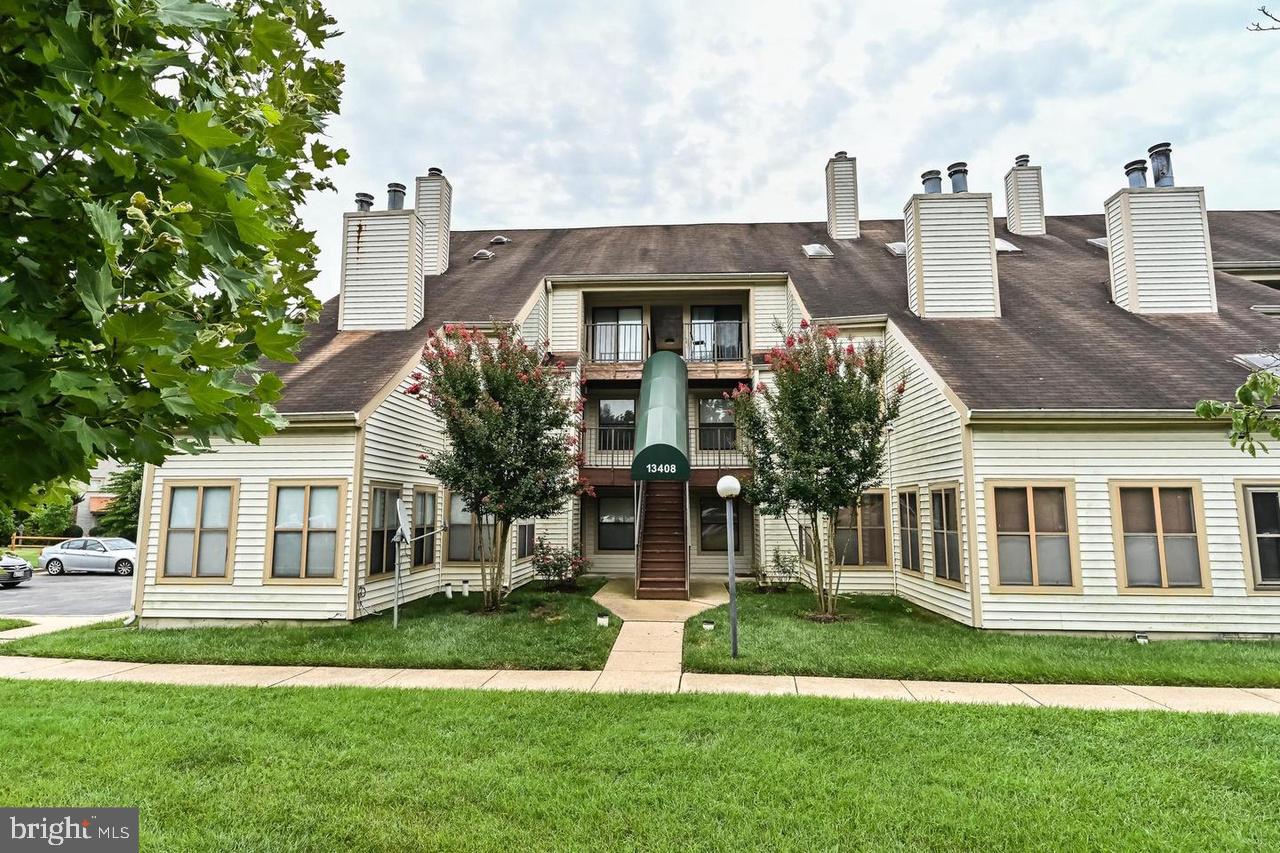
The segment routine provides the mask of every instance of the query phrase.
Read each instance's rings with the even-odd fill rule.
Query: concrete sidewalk
[[[467,670],[157,664],[71,659],[0,656],[0,678],[219,686],[429,688],[560,691],[605,693],[638,692],[661,694],[706,693],[821,697],[999,705],[1050,706],[1100,710],[1153,710],[1195,712],[1280,714],[1280,689],[1096,685],[1045,685],[746,675],[720,675],[619,669],[599,671]],[[631,642],[638,645],[664,643],[662,635],[632,633]]]

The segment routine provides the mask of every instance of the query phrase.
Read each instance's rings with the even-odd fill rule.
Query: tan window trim
[[[341,585],[344,577],[347,485],[347,481],[341,478],[325,479],[289,478],[268,480],[268,503],[266,521],[266,534],[265,557],[263,567],[263,583],[270,585]],[[303,528],[301,577],[272,577],[275,535],[277,491],[281,487],[307,487],[304,502],[304,524]],[[338,490],[338,512],[335,542],[335,558],[334,575],[330,577],[306,577],[307,538],[310,532],[309,515],[311,487],[330,488],[335,486]]]
[[[1280,595],[1280,583],[1264,584],[1260,581],[1255,544],[1252,530],[1253,526],[1252,503],[1248,500],[1247,489],[1256,487],[1280,489],[1280,476],[1269,478],[1238,478],[1234,480],[1241,541],[1242,558],[1246,581],[1246,589],[1249,594],[1264,596]]]
[[[932,583],[964,591],[968,591],[968,562],[965,544],[965,513],[961,506],[964,493],[959,481],[942,481],[925,485],[925,493],[928,497],[930,511],[928,532],[931,564],[928,571],[923,571],[923,546],[922,550],[922,572]],[[935,531],[935,524],[932,509],[932,499],[934,491],[953,490],[956,494],[956,511],[955,528],[959,541],[960,567],[960,580],[936,576],[936,553],[933,546],[933,535]]]
[[[1189,480],[1114,479],[1108,481],[1112,520],[1113,544],[1117,570],[1117,589],[1121,595],[1190,595],[1199,596],[1212,595],[1212,579],[1207,547],[1202,485],[1199,480]],[[1201,572],[1201,587],[1128,587],[1124,548],[1124,535],[1120,501],[1120,488],[1190,488],[1192,492],[1193,512],[1196,525],[1197,547]],[[1157,529],[1157,541],[1162,583],[1166,581],[1166,569],[1164,556],[1164,537],[1162,529],[1158,495],[1155,499],[1155,510]]]
[[[367,518],[366,525],[363,535],[366,546],[366,555],[364,576],[368,582],[382,581],[394,578],[396,565],[399,557],[395,548],[391,549],[389,553],[394,561],[388,568],[376,573],[371,571],[372,561],[373,507],[373,502],[375,491],[380,490],[392,491],[397,498],[403,499],[404,485],[385,481],[370,481],[367,492]],[[397,518],[393,522],[393,528],[398,522]],[[408,561],[411,562],[411,554]]]
[[[418,494],[431,494],[434,499],[434,518],[425,526],[429,529],[435,526],[436,530],[432,540],[432,550],[429,563],[415,565],[414,554],[414,548],[417,543],[410,543],[409,560],[410,565],[409,572],[431,571],[438,568],[438,562],[436,556],[442,537],[439,528],[440,511],[441,507],[438,488],[434,486],[423,486],[419,485],[413,487],[413,495],[410,514],[412,529],[415,536],[417,525],[416,510]]]
[[[159,528],[159,537],[155,575],[156,583],[175,584],[227,584],[233,582],[233,572],[238,514],[239,479],[167,478],[163,482],[163,495]],[[228,524],[227,556],[223,576],[195,576],[201,516],[203,505],[203,491],[204,487],[229,487],[231,491]],[[169,516],[171,497],[173,488],[197,487],[195,541],[191,576],[165,576],[164,569],[169,530]]]
[[[900,544],[902,532],[914,529],[917,535],[917,564],[914,568],[906,566],[905,553],[899,553],[896,565],[900,571],[910,572],[916,575],[924,575],[923,560],[923,544],[924,530],[921,520],[921,489],[919,485],[896,488],[893,495],[894,503],[891,511],[898,513],[898,540]],[[902,518],[900,508],[900,496],[910,494],[915,497],[916,505],[916,526],[912,528],[907,528]],[[894,538],[890,536],[891,548],[894,544]]]
[[[532,548],[536,547],[537,535],[537,519],[529,519],[522,521],[516,522],[511,525],[511,533],[513,549],[512,564],[517,565],[532,561],[533,557]],[[534,527],[534,538],[530,553],[524,557],[519,556],[519,530],[525,525]]]
[[[1076,512],[1076,500],[1073,480],[1035,479],[1011,479],[1007,480],[989,480],[985,482],[988,582],[990,592],[994,594],[1083,594],[1080,564],[1080,546]],[[996,488],[1027,489],[1033,583],[1029,585],[1001,584],[999,566],[998,530],[996,520],[995,492]],[[1037,534],[1032,493],[1033,488],[1063,488],[1066,507],[1067,533],[1072,584],[1058,586],[1038,584]]]
[[[891,568],[893,548],[893,534],[892,516],[893,508],[889,504],[890,496],[888,488],[865,489],[863,495],[881,495],[884,501],[886,562],[882,563],[867,563],[845,564],[839,563],[837,558],[833,558],[833,568],[837,571],[886,571]],[[862,524],[861,505],[855,511],[855,531],[859,547],[859,557],[862,557]],[[833,520],[831,529],[834,538],[837,520]],[[834,555],[835,545],[833,537],[832,547]]]

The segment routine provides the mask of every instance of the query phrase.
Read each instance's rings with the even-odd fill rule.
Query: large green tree
[[[562,509],[567,499],[591,490],[579,473],[582,462],[580,435],[582,406],[571,376],[562,363],[545,364],[541,351],[524,343],[513,326],[501,325],[492,334],[460,325],[449,325],[430,337],[423,356],[426,373],[406,389],[410,395],[425,398],[443,423],[449,444],[443,451],[424,455],[426,467],[474,517],[472,536],[477,550],[486,608],[496,608],[502,598],[512,523],[518,520],[549,517]]]
[[[859,347],[840,338],[835,327],[812,328],[805,320],[798,331],[786,335],[784,344],[773,348],[766,358],[773,371],[773,386],[761,382],[755,389],[741,384],[731,395],[735,419],[752,472],[742,491],[760,512],[785,519],[799,549],[811,557],[819,613],[831,618],[836,614],[837,585],[833,573],[833,521],[842,508],[859,506],[863,491],[881,481],[886,427],[897,415],[905,386],[901,379],[889,387],[884,349],[872,342]]]
[[[109,476],[104,491],[112,496],[112,501],[98,518],[99,533],[104,536],[121,537],[132,539],[136,537],[142,496],[143,464],[133,464],[115,471]]]
[[[297,214],[306,191],[331,187],[322,172],[347,156],[321,141],[326,120],[338,110],[343,67],[318,55],[334,24],[317,0],[260,0],[213,3],[187,0],[0,0],[0,314],[0,508],[32,503],[52,482],[86,481],[97,458],[158,463],[173,451],[197,449],[216,437],[255,441],[280,425],[271,404],[282,388],[278,377],[253,369],[261,357],[287,361],[318,306],[307,285],[315,274],[316,245]]]

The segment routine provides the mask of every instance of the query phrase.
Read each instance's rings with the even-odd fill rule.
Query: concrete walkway
[[[129,610],[120,613],[96,615],[66,616],[51,616],[24,614],[17,614],[10,616],[0,615],[0,618],[20,619],[32,624],[27,626],[0,632],[0,643],[59,631],[71,628],[79,627],[122,619],[130,615]]]
[[[401,669],[277,666],[180,665],[51,658],[0,656],[0,678],[111,682],[134,682],[201,686],[434,688],[589,692],[706,693],[820,697],[998,705],[1051,706],[1100,710],[1140,710],[1280,714],[1280,689],[1119,686],[1115,685],[1044,685],[745,675],[722,675],[639,670],[567,671]],[[634,633],[631,640],[638,645],[665,643],[665,636]]]

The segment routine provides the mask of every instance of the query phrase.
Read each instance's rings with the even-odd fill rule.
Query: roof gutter
[[[1193,423],[1208,425],[1206,421],[1195,414],[1193,409],[1041,409],[1035,410],[1013,409],[979,409],[968,412],[968,421],[987,424],[1008,423],[1093,423]]]
[[[885,313],[877,314],[851,315],[817,317],[813,318],[813,322],[841,326],[857,326],[880,325],[886,324],[889,316]]]
[[[357,414],[351,410],[344,412],[318,412],[280,413],[288,423],[288,427],[307,428],[330,427],[354,427],[357,423]]]

